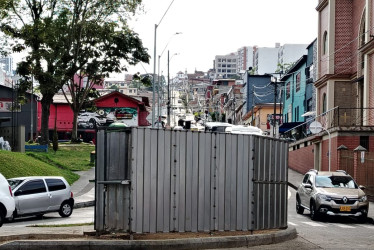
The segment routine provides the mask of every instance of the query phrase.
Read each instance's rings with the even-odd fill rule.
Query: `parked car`
[[[5,177],[1,174],[0,175],[0,227],[2,226],[6,218],[7,219],[12,218],[13,214],[13,212],[15,209],[15,202],[13,196],[12,190],[10,186]]]
[[[91,112],[86,112],[79,114],[77,122],[78,126],[78,127],[85,128],[95,128],[98,126],[102,126],[110,124],[114,122],[113,118],[111,117],[106,117],[104,113],[101,115],[97,113]]]
[[[74,201],[73,194],[69,185],[63,177],[41,176],[34,176],[30,177],[22,177],[7,179],[13,191],[16,209],[13,216],[16,217],[34,215],[41,216],[46,213],[55,212],[59,212],[61,217],[67,217],[71,215],[73,211]]]
[[[349,216],[356,217],[363,221],[367,219],[369,204],[366,194],[364,192],[365,186],[358,186],[353,178],[344,171],[338,169],[336,172],[320,171],[312,169],[306,173],[301,184],[298,187],[296,195],[296,212],[303,215],[304,209],[310,210],[310,216],[312,220],[316,220],[323,215],[332,216]]]

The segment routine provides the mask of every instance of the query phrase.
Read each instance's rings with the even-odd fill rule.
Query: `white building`
[[[238,58],[237,53],[231,53],[227,55],[219,55],[215,56],[214,65],[215,73],[215,77],[216,79],[220,79],[224,78],[224,79],[228,78],[232,78],[233,76],[237,74],[237,60]]]
[[[0,68],[4,70],[7,73],[5,74],[12,75],[13,73],[13,58],[11,57],[3,57],[5,58],[0,58]]]
[[[248,70],[249,67],[253,67],[254,57],[254,47],[250,46],[244,46],[246,47],[239,48],[237,52],[237,71],[238,73],[242,73],[243,71]]]
[[[256,74],[261,75],[262,75],[266,73],[272,73],[276,71],[278,63],[278,60],[279,44],[276,44],[276,47],[273,48],[269,47],[260,47],[256,48],[255,52],[254,61],[254,66]]]
[[[294,63],[299,60],[302,55],[306,55],[307,54],[307,50],[308,44],[285,44],[279,48],[278,57],[278,63],[282,65],[284,65]]]

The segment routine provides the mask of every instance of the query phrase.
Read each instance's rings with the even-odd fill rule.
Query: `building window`
[[[322,113],[324,113],[328,110],[326,110],[327,106],[327,100],[326,93],[323,94],[322,103]]]
[[[289,81],[286,85],[286,99],[290,98],[290,83]]]
[[[300,84],[301,76],[301,72],[299,72],[296,76],[296,91],[297,93],[300,89]]]
[[[221,64],[218,64],[218,67],[221,67]]]
[[[324,56],[327,52],[328,48],[328,38],[327,31],[325,31],[323,37],[323,54]]]

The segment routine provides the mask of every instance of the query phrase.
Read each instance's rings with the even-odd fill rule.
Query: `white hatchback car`
[[[1,173],[0,176],[0,228],[3,224],[5,219],[10,218],[12,218],[13,212],[15,209],[15,204],[12,191],[11,188],[6,179]]]
[[[16,208],[14,213],[14,217],[34,215],[40,216],[46,213],[55,212],[59,212],[61,217],[67,217],[71,215],[73,211],[74,201],[73,194],[69,185],[63,177],[43,176],[32,176],[30,177],[22,177],[7,179],[13,191]]]

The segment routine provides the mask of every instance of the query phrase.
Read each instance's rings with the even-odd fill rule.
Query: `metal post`
[[[159,54],[158,59],[158,82],[157,86],[158,100],[157,120],[157,128],[159,128],[160,116],[160,110],[161,106],[160,101],[160,57],[161,57]]]
[[[275,87],[274,92],[274,107],[273,122],[273,135],[274,139],[276,137],[275,134],[276,128],[275,130],[276,124],[276,105],[277,89],[277,78],[275,78],[275,82],[274,83]]]
[[[169,54],[169,49],[168,52],[168,95],[167,110],[167,120],[168,126],[172,125],[170,123],[170,75],[169,68],[170,70],[169,65],[170,61]]]
[[[154,40],[154,69],[152,89],[153,94],[152,95],[152,128],[154,127],[155,119],[155,87],[156,69],[156,45],[157,29],[158,25],[156,24],[155,23]]]

